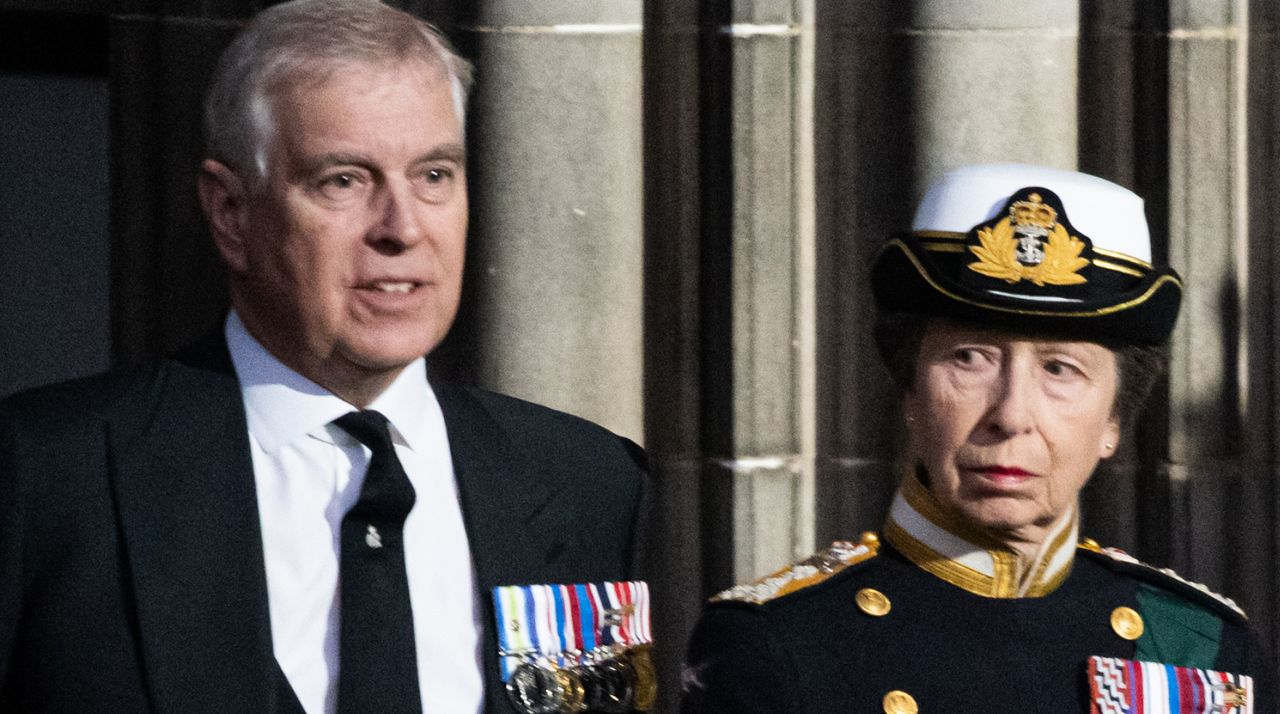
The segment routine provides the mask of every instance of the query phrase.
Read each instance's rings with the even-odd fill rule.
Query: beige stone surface
[[[479,36],[480,80],[472,100],[472,234],[474,263],[469,270],[477,300],[478,374],[486,386],[581,415],[637,440],[643,440],[643,286],[640,49],[640,34],[488,34]]]
[[[1075,91],[1077,67],[1076,37],[1053,34],[1045,37],[1032,33],[1010,36],[999,32],[978,32],[970,33],[924,32],[913,38],[915,125],[914,143],[918,158],[919,191],[940,174],[958,166],[976,163],[1014,161],[1074,169],[1077,158],[1077,108]]]

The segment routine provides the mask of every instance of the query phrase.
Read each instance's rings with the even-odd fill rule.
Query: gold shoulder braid
[[[1157,568],[1140,561],[1121,549],[1112,547],[1102,547],[1094,539],[1086,538],[1080,542],[1079,548],[1108,557],[1123,564],[1139,567],[1153,573],[1157,573],[1202,593],[1237,613],[1243,618],[1248,619],[1243,609],[1230,598],[1210,590],[1206,585],[1185,579],[1172,569],[1166,568]]]
[[[847,541],[837,541],[827,548],[805,559],[749,584],[738,585],[722,592],[711,598],[711,602],[735,601],[761,604],[822,582],[848,567],[873,558],[878,552],[880,541],[875,533],[865,532],[858,543]]]

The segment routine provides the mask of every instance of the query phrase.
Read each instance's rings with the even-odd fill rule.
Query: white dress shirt
[[[285,366],[249,334],[234,311],[226,320],[225,333],[245,405],[262,532],[274,655],[307,714],[327,714],[335,711],[339,660],[339,540],[342,518],[358,499],[369,460],[369,450],[331,422],[356,408]],[[420,689],[424,714],[468,714],[482,711],[484,690],[480,650],[481,625],[474,574],[443,417],[421,359],[406,367],[394,383],[369,406],[387,417],[396,451],[416,492],[416,501],[404,524],[406,569],[413,616]]]

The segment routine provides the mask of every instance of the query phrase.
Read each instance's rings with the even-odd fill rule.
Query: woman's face
[[[965,521],[1001,533],[1005,539],[1038,544],[1053,521],[1076,504],[1079,493],[1100,459],[1113,454],[1120,432],[1118,419],[1111,413],[1118,384],[1116,357],[1111,350],[1096,343],[1045,339],[936,321],[927,325],[917,359],[914,386],[905,399],[910,454],[928,470],[930,491],[944,508]]]

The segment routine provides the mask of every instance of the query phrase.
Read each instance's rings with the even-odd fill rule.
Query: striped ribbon
[[[561,667],[577,665],[595,653],[610,655],[618,650],[651,643],[649,590],[646,582],[628,581],[557,585],[521,585],[499,586],[492,590],[501,658],[502,681],[507,681],[522,663],[534,660],[548,660]]]
[[[1091,714],[1254,714],[1253,679],[1248,676],[1165,664],[1095,656],[1089,659],[1088,671],[1091,693]]]

